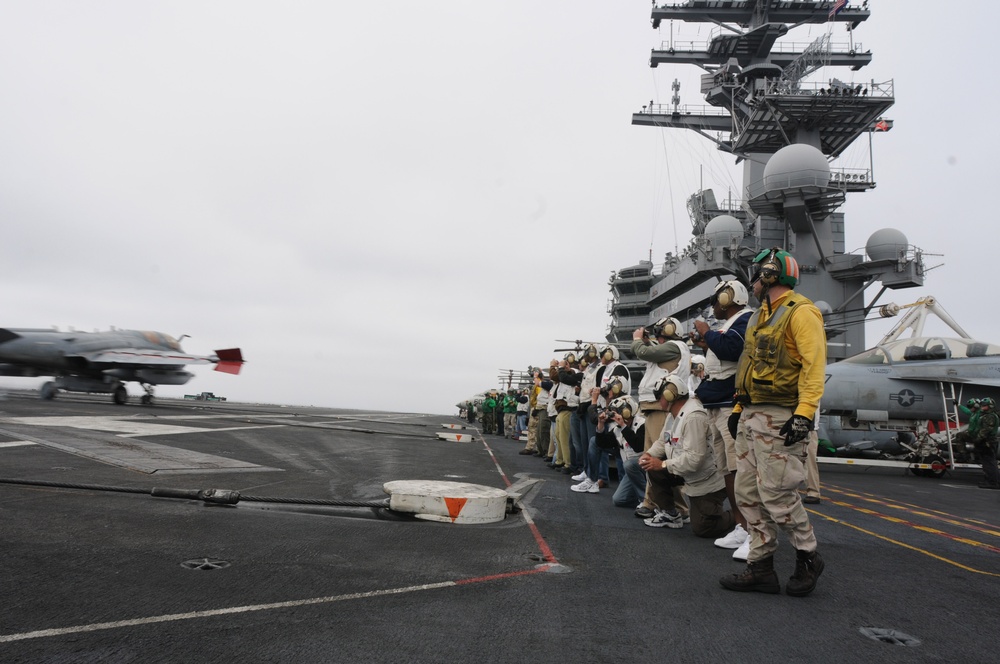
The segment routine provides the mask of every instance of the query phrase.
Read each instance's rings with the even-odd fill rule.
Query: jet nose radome
[[[8,329],[0,328],[0,344],[17,339],[21,338],[19,335]]]

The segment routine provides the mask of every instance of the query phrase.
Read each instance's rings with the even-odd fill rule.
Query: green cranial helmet
[[[760,280],[763,286],[768,287],[776,283],[793,289],[799,280],[799,267],[797,261],[788,252],[777,247],[760,251],[754,259],[754,271],[751,282]]]
[[[966,408],[971,410],[979,408],[980,404],[980,400],[975,398],[971,398],[965,404]]]
[[[991,410],[995,408],[995,402],[993,398],[989,397],[984,397],[986,398],[981,399],[979,403],[981,409],[987,409]]]

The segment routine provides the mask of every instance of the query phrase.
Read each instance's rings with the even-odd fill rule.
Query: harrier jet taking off
[[[52,329],[0,329],[0,376],[32,377],[52,375],[54,380],[45,383],[40,390],[42,399],[53,399],[58,391],[101,393],[111,394],[115,403],[124,404],[129,396],[124,383],[131,381],[139,382],[145,391],[141,399],[144,404],[151,403],[155,385],[184,385],[194,376],[183,368],[187,364],[216,364],[215,370],[238,375],[244,361],[240,349],[217,350],[212,356],[201,356],[184,353],[177,339],[159,332],[114,329],[100,332],[63,332]]]

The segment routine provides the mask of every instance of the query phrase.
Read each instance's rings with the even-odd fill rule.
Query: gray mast
[[[689,112],[682,104],[650,105],[632,116],[632,125],[695,130],[744,165],[741,198],[718,204],[712,190],[696,192],[687,202],[694,226],[694,239],[680,257],[670,257],[648,292],[649,321],[670,314],[687,321],[703,312],[719,278],[735,275],[745,279],[749,263],[758,250],[777,245],[790,250],[801,265],[801,292],[815,301],[824,312],[831,362],[865,349],[864,326],[856,324],[886,290],[922,286],[924,269],[920,252],[912,250],[904,234],[891,228],[878,231],[867,241],[866,256],[846,253],[843,214],[837,211],[848,195],[875,188],[872,171],[831,167],[831,162],[858,138],[870,134],[894,101],[893,81],[847,84],[835,79],[809,83],[803,79],[823,66],[848,67],[856,71],[871,62],[871,52],[855,47],[853,40],[844,46],[832,44],[827,33],[809,45],[784,44],[779,40],[796,26],[827,23],[833,0],[815,2],[690,0],[682,3],[652,7],[653,28],[665,20],[715,24],[723,29],[702,48],[678,48],[672,42],[652,51],[650,66],[694,64],[702,69],[701,92],[714,111]],[[871,16],[866,3],[860,7],[848,6],[832,19],[855,28]],[[878,281],[883,288],[870,304],[863,303],[864,289]],[[614,319],[608,338],[622,338]],[[612,294],[616,293],[614,275],[611,280]]]

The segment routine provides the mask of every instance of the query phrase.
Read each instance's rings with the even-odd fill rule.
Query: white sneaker
[[[737,549],[748,539],[748,532],[739,524],[737,524],[734,530],[725,536],[715,540],[713,544],[717,547],[727,549]]]
[[[585,478],[581,483],[571,486],[570,489],[576,492],[598,493],[600,489],[597,483],[593,482],[589,478]]]
[[[582,482],[584,480],[588,479],[588,475],[585,471],[581,471],[580,473],[571,477],[571,480],[578,482]]]
[[[683,527],[683,517],[675,511],[673,515],[663,510],[656,509],[654,517],[643,520],[645,525],[658,528],[666,527],[675,529]]]
[[[733,553],[732,558],[738,561],[746,561],[749,553],[750,547],[751,538],[747,537],[743,544]]]

